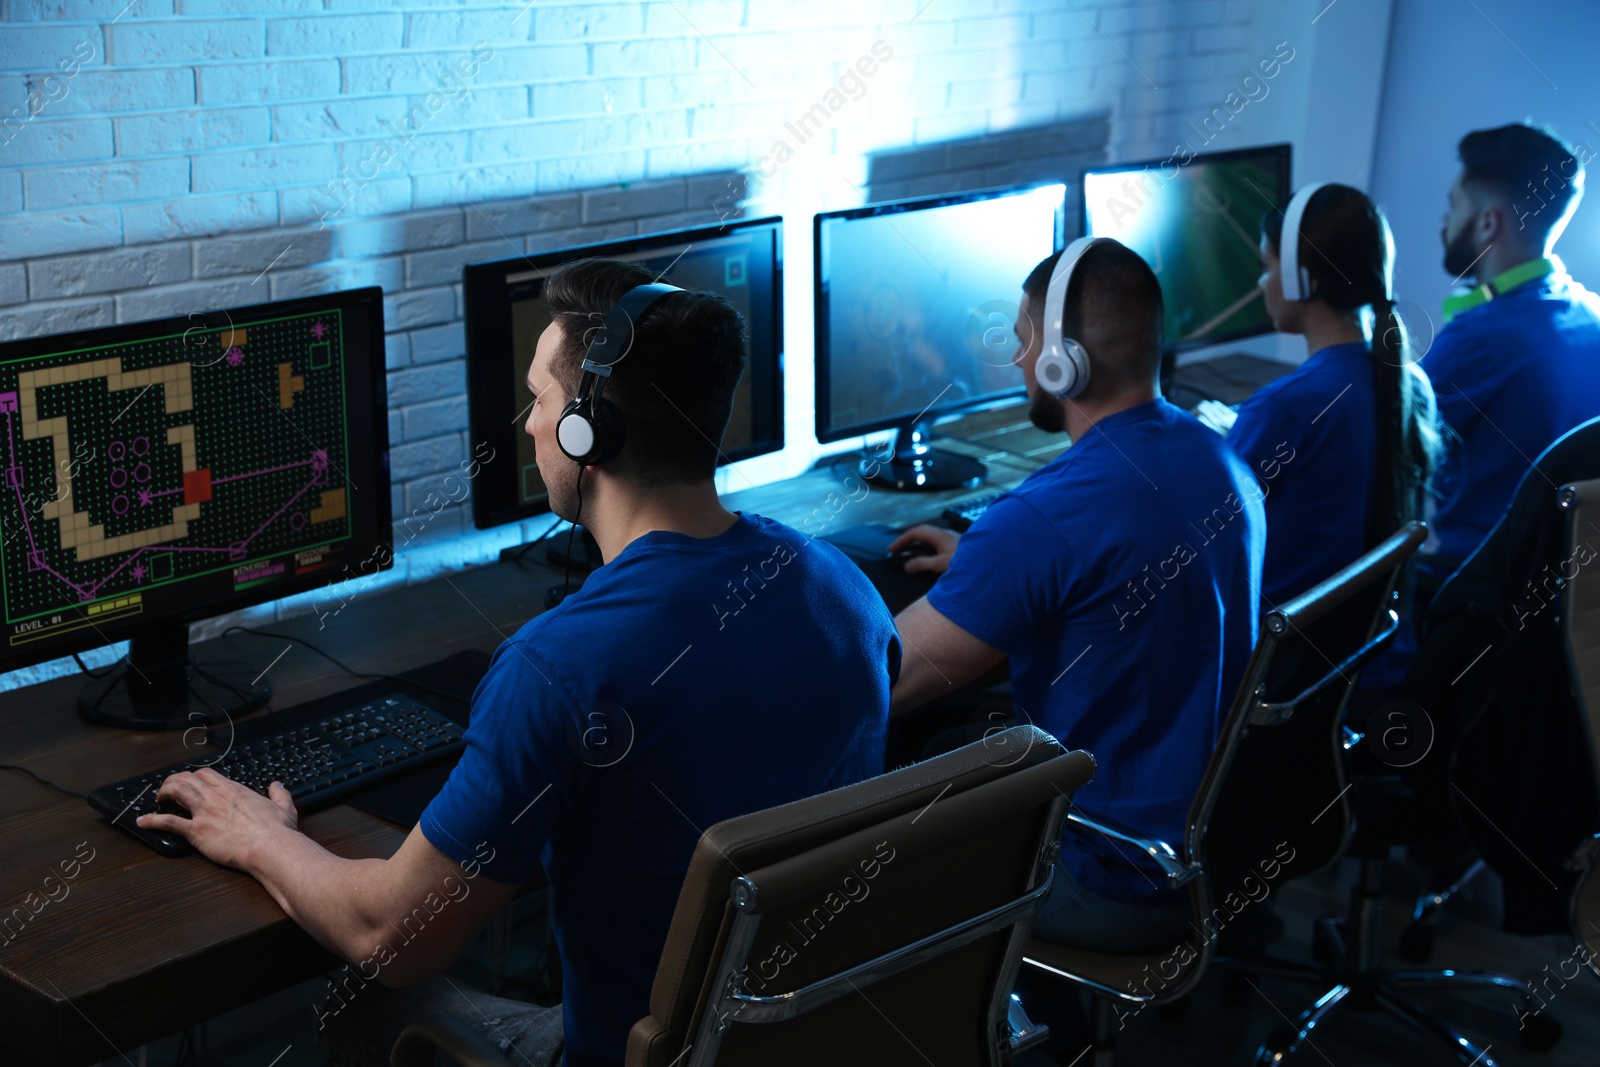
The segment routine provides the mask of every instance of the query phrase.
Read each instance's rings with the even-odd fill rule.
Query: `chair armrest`
[[[1289,700],[1280,702],[1264,702],[1259,697],[1264,686],[1259,686],[1249,714],[1249,724],[1267,726],[1280,724],[1289,720],[1297,708],[1319,692],[1341,679],[1353,687],[1355,683],[1350,676],[1363,670],[1367,664],[1390,645],[1397,635],[1399,627],[1399,615],[1389,608],[1387,625],[1350,656]],[[1283,625],[1281,614],[1275,612],[1280,630]]]
[[[462,1067],[515,1067],[512,1060],[460,1020],[445,1015],[430,1015],[413,1022],[401,1033],[390,1054],[391,1067],[430,1067],[435,1048]]]
[[[1181,888],[1201,873],[1200,864],[1185,864],[1170,845],[1163,841],[1139,836],[1132,830],[1110,819],[1089,815],[1073,804],[1068,813],[1068,824],[1092,829],[1113,840],[1128,844],[1145,853],[1166,875],[1170,888]]]

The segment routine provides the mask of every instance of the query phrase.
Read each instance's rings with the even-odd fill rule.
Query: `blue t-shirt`
[[[480,861],[483,876],[507,883],[523,882],[541,862],[553,888],[554,927],[563,965],[566,1063],[571,1067],[622,1064],[628,1031],[648,1013],[649,992],[689,861],[700,833],[716,822],[864,780],[882,772],[890,689],[898,674],[901,646],[889,611],[862,573],[836,549],[758,515],[742,515],[728,531],[709,539],[656,530],[635,540],[557,607],[535,618],[501,645],[476,692],[462,760],[420,821],[432,845],[457,862]]]
[[[1269,610],[1301,594],[1363,555],[1376,460],[1377,438],[1373,376],[1368,347],[1360,342],[1323,347],[1294,371],[1260,388],[1242,406],[1226,441],[1260,481],[1268,527],[1261,593]]]
[[[947,571],[929,594],[929,603],[966,632],[1008,653],[1018,717],[1095,756],[1099,770],[1074,799],[1083,808],[1179,846],[1187,814],[1254,645],[1264,538],[1261,495],[1250,472],[1216,433],[1161,398],[1102,419],[1072,447],[994,503],[963,537]],[[1149,898],[1165,885],[1159,874],[1099,837],[1068,831],[1062,855],[1077,879],[1091,890],[1120,899]]]
[[[1459,439],[1449,441],[1433,485],[1440,500],[1431,521],[1433,536],[1427,550],[1452,560],[1462,560],[1476,549],[1508,507],[1517,485],[1546,447],[1579,423],[1600,415],[1600,299],[1559,269],[1460,314],[1440,330],[1421,364],[1433,383],[1442,419]]]

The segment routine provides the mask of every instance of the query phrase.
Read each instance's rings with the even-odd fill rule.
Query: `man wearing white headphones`
[[[907,652],[891,700],[897,716],[971,682],[1009,656],[1016,717],[1096,756],[1097,776],[1073,798],[1084,809],[1169,841],[1180,841],[1183,823],[1255,640],[1265,529],[1260,493],[1253,477],[1217,434],[1156,394],[1163,333],[1163,303],[1156,276],[1139,256],[1114,240],[1085,238],[1040,264],[1025,282],[1018,332],[1031,421],[1043,430],[1069,433],[1073,446],[993,504],[964,536],[929,526],[913,527],[899,542],[922,541],[938,549],[905,569],[944,572],[931,592],[896,618]],[[1069,832],[1055,887],[1035,923],[1035,935],[1063,943],[1108,950],[1169,947],[1189,932],[1187,898],[1159,887],[1163,877],[1102,840]]]

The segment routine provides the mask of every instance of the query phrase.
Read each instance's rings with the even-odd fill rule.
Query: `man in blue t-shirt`
[[[632,314],[623,358],[613,365],[601,401],[613,405],[625,432],[612,456],[557,428],[568,402],[596,383],[583,369],[608,310],[652,277],[634,264],[587,259],[560,268],[545,285],[553,322],[540,338],[526,379],[533,396],[527,424],[554,512],[592,530],[606,561],[583,586],[502,643],[476,692],[462,760],[397,853],[389,861],[338,859],[295,830],[293,801],[276,785],[266,799],[209,770],[168,779],[160,793],[191,811],[193,820],[156,815],[143,825],[180,832],[208,856],[258,877],[291,916],[331,950],[357,966],[319,1011],[319,1041],[329,1064],[385,1064],[399,1030],[419,1016],[440,1012],[456,1017],[524,1064],[619,1067],[631,1025],[647,1015],[650,989],[691,854],[702,831],[716,822],[863,780],[882,771],[890,689],[899,669],[899,641],[888,610],[861,572],[834,548],[760,516],[727,512],[717,498],[712,478],[746,350],[743,320],[716,294],[672,291]],[[555,936],[562,960],[563,1006],[551,1009],[500,998],[431,976],[451,964],[541,864],[551,883]]]
[[[1088,388],[1074,399],[1059,399],[1040,389],[1034,375],[1043,335],[1024,324],[1042,322],[1046,289],[1058,257],[1047,258],[1025,281],[1018,335],[1032,423],[1044,430],[1069,433],[1074,445],[991,506],[964,537],[932,526],[915,526],[899,540],[927,542],[939,551],[911,561],[906,570],[943,571],[934,589],[895,619],[906,645],[905,662],[892,696],[896,716],[968,683],[1009,656],[1016,716],[1095,756],[1098,774],[1073,800],[1083,809],[1176,844],[1254,642],[1265,533],[1261,492],[1252,474],[1211,430],[1155,394],[1162,343],[1162,298],[1156,277],[1136,254],[1115,242],[1091,246],[1075,268],[1066,297],[1063,332],[1082,341],[1091,362]],[[1161,875],[1104,839],[1068,830],[1055,887],[1034,925],[1038,937],[1108,951],[1166,947],[1191,934],[1186,898],[1165,889]]]
[[[1523,475],[1554,440],[1583,421],[1600,415],[1600,299],[1566,274],[1552,250],[1581,199],[1585,162],[1550,134],[1522,123],[1469,133],[1457,147],[1462,168],[1451,187],[1442,229],[1445,270],[1461,279],[1472,278],[1475,288],[1446,302],[1447,321],[1421,363],[1434,385],[1441,419],[1453,433],[1434,482],[1439,505],[1431,521],[1427,574],[1418,578],[1423,590],[1435,585],[1478,546],[1501,517]]]

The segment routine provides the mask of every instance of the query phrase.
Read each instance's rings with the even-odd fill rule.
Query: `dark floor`
[[[1210,975],[1183,1009],[1150,1009],[1129,1020],[1119,1036],[1118,1063],[1122,1067],[1172,1067],[1176,1065],[1249,1065],[1262,1038],[1325,991],[1305,983],[1253,976],[1236,997],[1225,994],[1219,975]],[[105,1062],[104,1067],[175,1067],[181,1060],[209,1067],[308,1067],[321,1061],[313,1040],[311,1005],[321,1001],[326,986],[319,978],[196,1027],[193,1059],[178,1035]],[[1551,1052],[1526,1052],[1519,1043],[1517,1010],[1509,993],[1448,992],[1417,995],[1417,1004],[1488,1048],[1490,1058],[1501,1064],[1558,1067],[1600,1064],[1600,981],[1586,971],[1564,987],[1552,978],[1545,1015],[1559,1018],[1566,1033]],[[1475,884],[1439,924],[1434,965],[1501,970],[1531,980],[1552,975],[1571,954],[1571,945],[1559,938],[1528,939],[1502,934],[1497,927],[1498,897],[1492,876]],[[1383,1013],[1337,1012],[1294,1061],[1336,1067],[1364,1067],[1375,1064],[1448,1065],[1462,1062],[1441,1045]],[[1343,912],[1354,865],[1348,863],[1340,869],[1284,887],[1276,897],[1287,931],[1272,951],[1283,958],[1309,961],[1312,925],[1319,914]],[[515,936],[506,974],[547,998],[552,991],[543,977],[542,944],[549,928],[542,893],[521,899],[514,912]],[[1396,862],[1388,877],[1384,943],[1391,957],[1419,883],[1415,870]],[[1089,1066],[1084,1043],[1058,1030],[1059,1041],[1018,1059],[1018,1067]],[[1029,1010],[1038,1022],[1081,1017],[1081,1009],[1050,996],[1049,988],[1030,992]],[[486,989],[489,981],[487,940],[481,939],[450,974]],[[921,1063],[921,1057],[909,1054],[906,1063]]]

